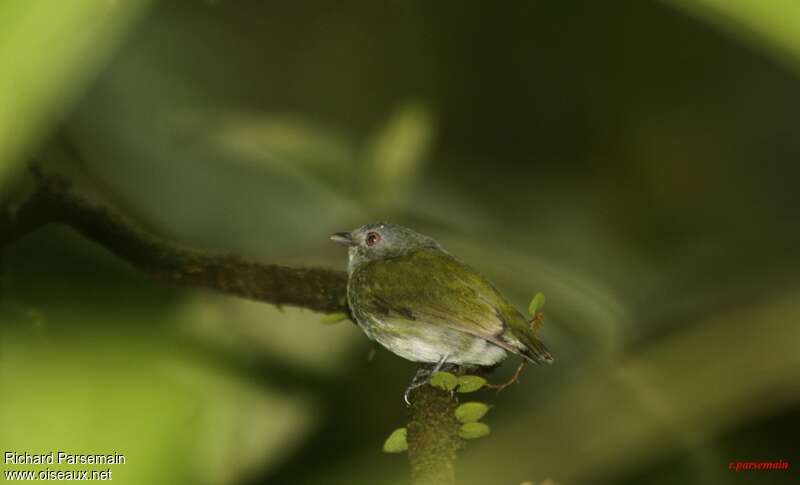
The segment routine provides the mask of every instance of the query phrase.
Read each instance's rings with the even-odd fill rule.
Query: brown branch
[[[346,272],[319,268],[294,268],[257,262],[231,255],[219,255],[177,245],[147,233],[124,218],[72,192],[63,177],[35,173],[39,185],[33,195],[18,209],[0,214],[0,249],[45,225],[55,223],[70,227],[129,263],[135,268],[165,283],[183,286],[202,287],[245,298],[281,305],[289,305],[327,313],[340,312],[349,313],[346,301]],[[454,465],[457,451],[461,445],[454,411],[458,401],[452,394],[424,385],[414,395],[408,432],[409,457],[413,484],[418,485],[451,485],[455,484]]]
[[[282,305],[301,307],[321,312],[348,312],[346,301],[346,272],[320,268],[294,268],[258,262],[231,255],[214,254],[170,243],[140,230],[129,221],[71,192],[67,183],[62,177],[37,175],[39,188],[18,210],[6,212],[0,220],[0,247],[5,246],[44,225],[51,223],[63,224],[76,230],[88,239],[101,245],[139,270],[163,282],[176,285],[202,287],[241,297]]]

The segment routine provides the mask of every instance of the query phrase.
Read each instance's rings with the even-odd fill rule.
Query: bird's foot
[[[446,359],[450,356],[449,355],[445,355],[440,358],[440,359],[436,364],[433,369],[432,372],[436,372],[442,369],[442,368],[445,364]]]
[[[425,385],[429,383],[432,374],[442,369],[446,360],[450,356],[445,355],[432,367],[422,367],[418,369],[414,377],[404,392],[404,401],[409,407],[411,404],[410,399],[410,395],[413,390]]]
[[[512,376],[511,379],[506,382],[499,384],[491,384],[489,383],[485,384],[485,387],[498,390],[497,391],[501,391],[512,384],[519,382],[519,377],[524,367],[526,362],[522,361]]]
[[[432,368],[427,367],[423,367],[418,370],[406,389],[403,396],[405,402],[407,406],[411,405],[410,399],[410,395],[412,391],[428,383],[433,372]]]

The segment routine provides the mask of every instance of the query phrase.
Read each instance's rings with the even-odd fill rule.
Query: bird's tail
[[[520,349],[520,354],[527,359],[534,363],[545,363],[550,364],[554,360],[550,352],[542,341],[527,332],[515,335],[521,342],[525,348]]]

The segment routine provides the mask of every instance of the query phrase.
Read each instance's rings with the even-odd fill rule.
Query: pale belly
[[[370,316],[364,316],[370,323],[359,321],[359,325],[370,338],[376,341],[395,354],[410,361],[426,363],[437,363],[444,358],[446,363],[461,365],[469,365],[492,366],[504,360],[507,354],[505,350],[490,342],[463,332],[415,321],[402,321],[398,323],[390,321],[382,321]]]

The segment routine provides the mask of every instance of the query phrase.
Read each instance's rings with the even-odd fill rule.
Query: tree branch
[[[462,447],[462,440],[458,434],[459,424],[454,412],[459,400],[453,393],[441,390],[429,385],[420,387],[413,395],[411,410],[411,420],[407,427],[408,451],[413,485],[452,485],[456,484],[454,467],[457,451]]]
[[[39,188],[18,210],[6,212],[0,220],[0,248],[46,224],[57,223],[71,227],[87,238],[98,243],[139,270],[163,282],[176,285],[202,287],[246,298],[275,304],[301,307],[320,312],[348,312],[346,301],[346,285],[347,277],[346,272],[320,268],[294,268],[257,262],[232,255],[213,254],[177,245],[141,231],[129,221],[71,192],[67,183],[62,177],[37,175]]]
[[[0,249],[45,225],[55,223],[71,227],[88,239],[99,244],[137,269],[165,283],[183,286],[202,287],[241,297],[279,305],[289,305],[327,313],[340,312],[349,313],[346,300],[346,272],[319,268],[294,268],[257,262],[232,255],[213,254],[171,243],[139,229],[128,220],[73,193],[64,178],[35,172],[38,184],[35,193],[18,209],[0,214]],[[408,434],[409,456],[413,483],[417,485],[451,485],[455,484],[454,463],[461,441],[458,435],[458,422],[453,414],[458,401],[452,394],[424,385],[414,395]]]

